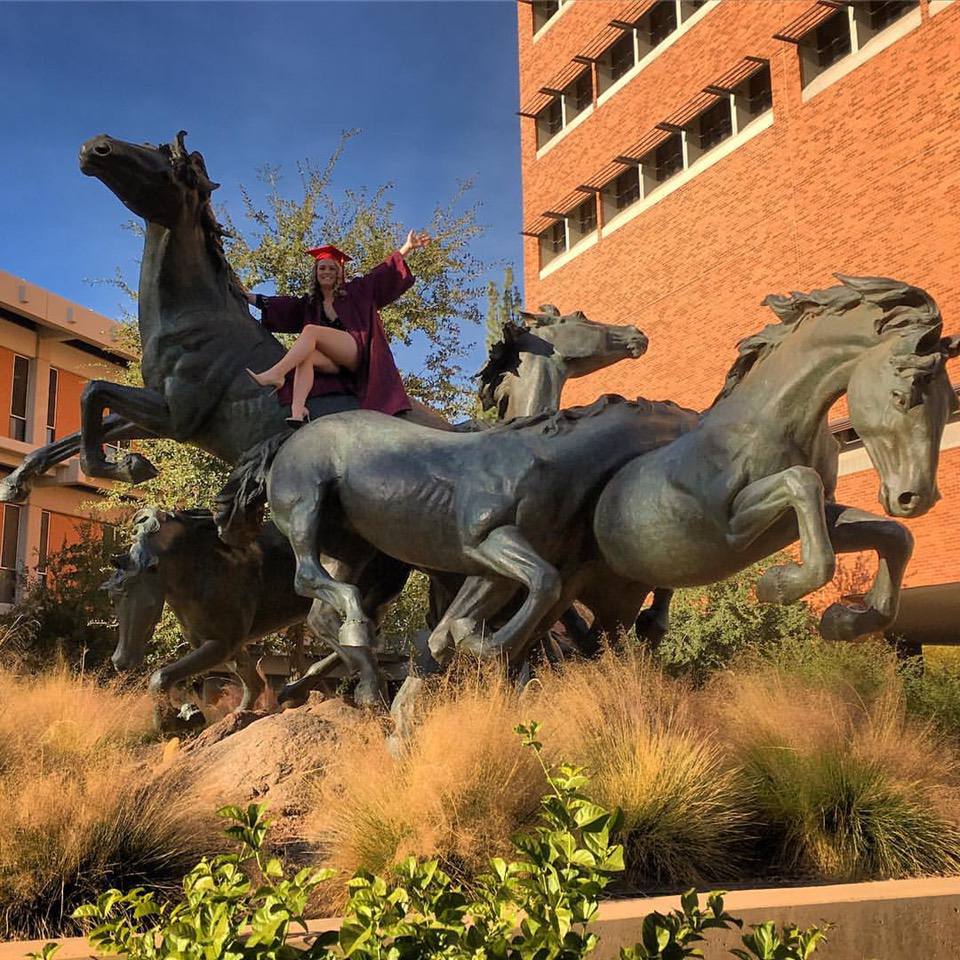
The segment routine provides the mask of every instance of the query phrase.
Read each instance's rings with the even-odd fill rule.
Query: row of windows
[[[644,59],[702,7],[707,0],[659,0],[633,25],[622,24],[622,36],[603,52],[597,62],[595,92],[592,69],[588,67],[536,114],[536,141],[538,150],[545,146],[600,96]],[[842,7],[799,40],[802,80],[804,88],[834,63],[862,48],[868,41],[919,6],[919,0],[863,0]]]
[[[10,411],[8,429],[8,436],[19,441],[27,441],[27,432],[28,388],[31,361],[26,357],[14,354]],[[51,367],[49,371],[49,387],[46,418],[45,442],[50,443],[56,439],[56,421],[59,375],[58,369]]]
[[[0,603],[11,603],[15,600],[20,568],[18,561],[20,536],[23,513],[21,507],[13,504],[5,504],[0,515],[2,526],[0,533]],[[40,528],[35,572],[40,575],[46,574],[50,550],[51,511],[41,510]],[[97,523],[94,527],[100,531],[103,554],[106,558],[113,550],[117,540],[117,528],[110,523]],[[78,523],[77,518],[67,517],[68,522],[72,525]],[[60,550],[60,544],[56,544],[56,549]]]
[[[840,8],[801,39],[798,45],[800,52],[802,81],[804,88],[831,66],[862,48],[868,41],[919,6],[919,0],[869,0]]]
[[[599,192],[599,213],[606,224],[620,212],[649,196],[670,179],[688,168],[702,156],[741,130],[772,108],[772,93],[769,67],[764,67],[726,97],[722,97],[679,130],[673,131],[669,137],[604,186]],[[918,0],[867,0],[838,10],[798,40],[804,88],[834,64],[862,48],[870,40],[918,7]],[[594,197],[590,197],[540,235],[540,258],[541,268],[594,233],[598,227],[598,208]],[[655,12],[656,6],[642,18],[641,24]]]
[[[634,24],[617,24],[623,31],[619,39],[606,49],[597,60],[596,97],[602,95],[661,44],[706,3],[706,0],[659,0]],[[555,96],[536,116],[537,145],[538,149],[544,146],[575,118],[594,102],[593,70],[587,66],[577,78]],[[536,23],[536,3],[534,13]]]
[[[657,189],[773,107],[769,66],[764,66],[727,95],[722,97],[660,143],[600,189],[599,202],[604,224],[617,214],[654,193]],[[596,231],[598,226],[597,198],[591,196],[540,235],[540,254],[541,268]]]

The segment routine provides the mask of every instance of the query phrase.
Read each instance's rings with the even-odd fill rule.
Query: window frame
[[[31,371],[31,358],[14,352],[12,371],[10,409],[8,424],[8,436],[12,439],[27,443],[29,424],[29,387]],[[14,413],[14,407],[16,399],[17,375],[17,369],[18,361],[22,361],[26,368],[23,380],[23,414]]]
[[[0,603],[15,603],[20,569],[20,559],[19,554],[23,513],[19,505],[7,503],[3,505],[2,518],[2,530],[0,530]],[[12,539],[10,535],[10,519],[15,517],[15,525]]]
[[[58,406],[59,380],[59,369],[51,365],[49,369],[46,421],[45,427],[46,443],[53,443],[56,439],[56,418]]]

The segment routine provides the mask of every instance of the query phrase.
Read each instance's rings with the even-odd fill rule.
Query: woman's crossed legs
[[[250,372],[254,379],[263,386],[281,387],[289,371],[294,370],[293,395],[291,405],[291,414],[294,419],[304,419],[306,412],[306,400],[314,381],[314,372],[335,373],[341,368],[352,372],[358,367],[360,359],[357,342],[349,333],[334,328],[308,324],[283,358],[271,368],[260,373]]]

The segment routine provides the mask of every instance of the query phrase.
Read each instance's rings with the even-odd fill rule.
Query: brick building
[[[0,270],[0,476],[6,476],[33,449],[80,429],[79,399],[84,383],[91,378],[114,379],[132,356],[113,341],[117,324],[105,317]],[[46,568],[46,558],[67,544],[76,541],[85,528],[110,536],[110,525],[94,521],[91,527],[85,507],[105,486],[104,482],[86,477],[79,468],[78,457],[73,457],[41,477],[24,505],[0,504],[0,605],[13,601],[19,575]]]
[[[896,277],[924,287],[938,300],[948,333],[960,333],[960,96],[960,2],[949,0],[885,0],[846,3],[829,0],[522,0],[518,4],[525,292],[528,304],[555,303],[563,310],[581,309],[598,322],[633,322],[651,338],[648,355],[567,385],[565,404],[586,402],[603,392],[664,398],[701,410],[713,400],[735,355],[736,343],[774,319],[759,303],[767,294],[829,286],[835,272]],[[960,420],[945,430],[939,475],[943,500],[928,516],[909,522],[917,540],[898,627],[917,641],[960,642]],[[838,499],[876,512],[877,477],[837,408],[834,425],[844,441]],[[960,384],[960,363],[952,363],[952,379]]]

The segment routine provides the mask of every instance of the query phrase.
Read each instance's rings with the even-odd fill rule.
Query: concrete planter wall
[[[731,892],[726,898],[726,909],[749,924],[772,920],[779,923],[792,922],[802,927],[830,922],[835,925],[828,942],[815,956],[824,960],[955,960],[960,954],[960,878],[936,878],[811,887],[762,889]],[[668,912],[678,907],[678,896],[613,901],[602,906],[596,929],[600,939],[596,960],[616,960],[621,946],[632,945],[638,938],[643,917],[652,911]],[[705,960],[728,958],[727,948],[740,945],[738,932],[715,931],[704,951]],[[62,948],[56,960],[88,960],[94,955],[84,937],[60,940]],[[21,960],[27,952],[38,949],[46,941],[23,941],[0,944],[0,960]],[[317,932],[336,928],[338,919],[312,921],[310,929]]]

